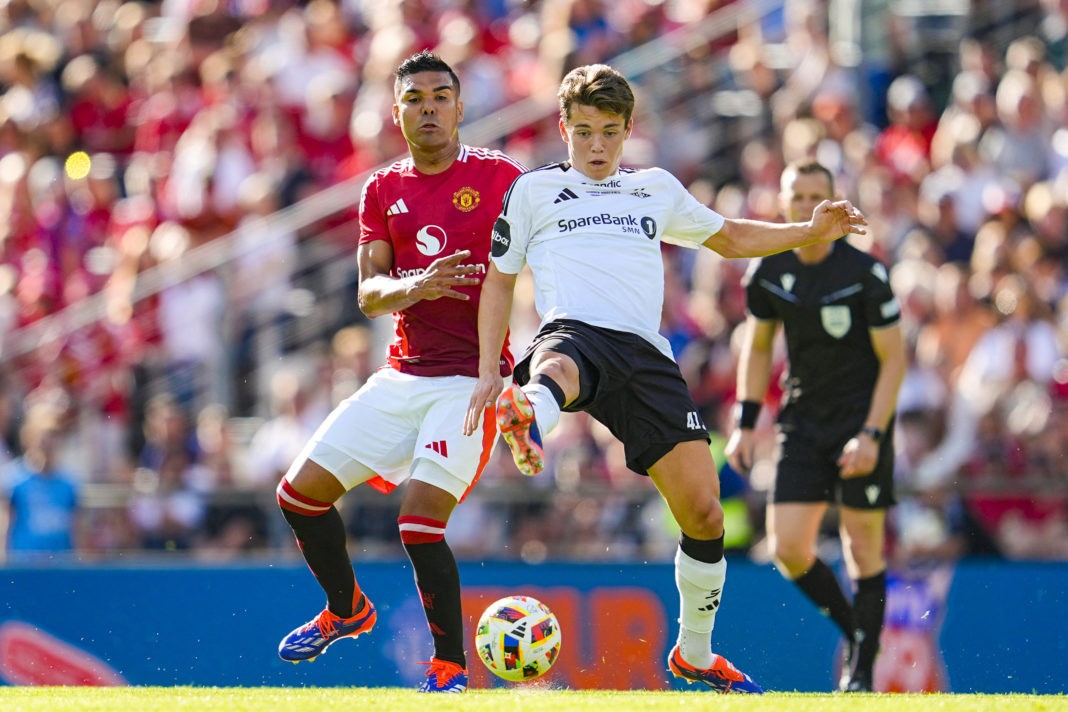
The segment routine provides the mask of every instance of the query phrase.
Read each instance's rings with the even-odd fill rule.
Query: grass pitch
[[[330,711],[433,712],[500,711],[515,712],[588,712],[606,710],[617,712],[657,712],[663,710],[714,710],[718,712],[832,712],[862,710],[866,712],[928,711],[947,712],[1068,712],[1068,699],[1065,695],[909,694],[859,694],[769,693],[762,696],[720,695],[706,691],[696,692],[560,690],[529,684],[510,688],[470,691],[461,695],[425,695],[406,688],[269,688],[141,687],[101,688],[69,687],[0,687],[0,708],[6,712],[78,712],[102,710],[140,712],[209,711],[242,712]]]

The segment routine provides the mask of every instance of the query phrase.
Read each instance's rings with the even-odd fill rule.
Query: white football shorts
[[[328,470],[349,490],[365,482],[386,493],[412,476],[451,493],[460,501],[477,480],[489,459],[497,438],[497,431],[492,408],[487,408],[480,431],[466,437],[462,431],[466,410],[477,379],[465,376],[428,377],[405,374],[390,368],[382,368],[374,373],[362,387],[335,408],[318,429],[292,465],[285,478],[292,480],[307,458]],[[427,459],[439,467],[417,468],[419,459]]]

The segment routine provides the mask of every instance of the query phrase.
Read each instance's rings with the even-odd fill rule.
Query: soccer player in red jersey
[[[509,186],[524,168],[500,152],[462,145],[457,130],[463,115],[459,79],[447,63],[425,51],[403,60],[395,74],[393,116],[409,147],[409,156],[370,176],[360,201],[360,232],[357,256],[360,275],[359,306],[370,317],[393,313],[395,337],[389,349],[388,362],[325,420],[277,487],[278,501],[307,563],[328,598],[326,609],[280,642],[279,656],[293,662],[313,659],[336,640],[369,632],[376,622],[376,610],[358,584],[346,548],[345,528],[334,503],[346,492],[363,482],[385,493],[409,479],[398,517],[401,540],[412,564],[435,648],[422,692],[463,692],[467,683],[458,565],[443,535],[452,510],[478,480],[498,436],[492,408],[485,410],[476,438],[461,433],[468,402],[477,380],[479,353],[477,319],[481,283],[487,269],[492,228]],[[509,376],[513,365],[507,343],[498,358],[500,375]]]

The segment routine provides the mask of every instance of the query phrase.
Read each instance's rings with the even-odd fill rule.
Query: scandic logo
[[[630,215],[622,216],[616,216],[606,213],[567,220],[558,220],[557,225],[560,233],[564,233],[572,231],[576,229],[593,225],[607,225],[622,226],[638,228],[640,227],[638,219]]]

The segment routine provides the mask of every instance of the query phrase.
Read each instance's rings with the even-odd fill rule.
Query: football
[[[538,600],[527,596],[509,596],[493,602],[479,618],[475,639],[476,649],[481,660],[493,674],[507,681],[518,682],[535,679],[548,671],[557,659],[561,648],[561,632],[557,619],[550,609]]]

